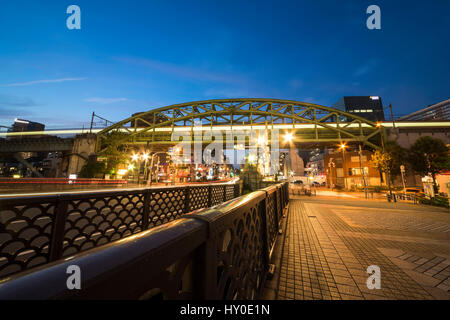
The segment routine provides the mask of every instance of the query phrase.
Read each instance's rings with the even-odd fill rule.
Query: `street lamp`
[[[150,185],[151,187],[152,181],[152,175],[154,159],[155,155],[160,154],[169,154],[166,152],[154,152],[156,153],[152,154],[151,159],[150,170],[149,179],[147,181],[147,185]]]
[[[343,169],[344,183],[344,188],[347,189],[346,173],[345,158],[345,151],[346,145],[345,143],[341,143],[340,148],[342,152],[342,159],[343,163],[342,165]]]
[[[362,175],[363,179],[364,187],[365,197],[367,200],[368,196],[367,191],[367,186],[365,174],[365,170],[363,166],[362,155],[362,148],[360,143],[359,146],[359,153],[360,171]]]
[[[262,146],[266,145],[266,140],[264,136],[259,136],[258,139],[258,143],[261,147]]]
[[[290,143],[293,139],[293,134],[290,132],[286,133],[284,136],[284,140],[286,143]]]
[[[382,131],[382,124],[379,122],[377,122],[376,125],[378,127],[379,131],[382,148],[382,152],[385,153],[384,136],[385,133],[383,129]],[[389,170],[387,170],[385,176],[387,181],[389,192],[390,199],[393,199],[394,202],[396,202],[396,198],[393,197],[393,196],[390,179],[390,174]],[[389,201],[390,203],[390,200]]]
[[[144,179],[148,178],[147,177],[147,161],[149,157],[149,154],[146,152],[141,153],[143,154],[137,153],[139,154],[132,154],[131,158],[132,160],[133,161],[138,163],[138,184],[139,182],[139,178],[141,166],[141,162],[139,161],[144,161]],[[131,170],[134,169],[134,165],[132,164],[131,163],[127,170]]]
[[[256,156],[252,154],[251,153],[248,157],[248,161],[251,165],[252,164],[255,162],[256,158]]]

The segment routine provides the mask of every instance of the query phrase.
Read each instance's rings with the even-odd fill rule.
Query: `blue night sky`
[[[75,127],[88,126],[92,110],[111,121],[118,121],[134,113],[176,103],[216,98],[260,97],[298,100],[330,106],[343,95],[380,95],[386,107],[392,101],[395,114],[405,114],[450,97],[450,1],[368,1],[360,0],[320,1],[263,1],[259,0],[221,1],[172,0],[158,1],[81,1],[15,1],[1,1],[0,8],[0,125],[11,125],[15,117],[42,122],[49,127]],[[371,3],[381,7],[381,30],[367,30],[366,25],[366,9]],[[66,9],[71,3],[81,7],[81,30],[68,30],[66,26]]]

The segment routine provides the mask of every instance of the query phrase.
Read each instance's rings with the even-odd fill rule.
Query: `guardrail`
[[[390,201],[396,202],[401,200],[404,201],[411,201],[415,204],[417,204],[420,197],[414,194],[393,193],[392,194],[392,198],[391,195],[388,193],[386,193],[386,197],[388,202],[392,202]]]
[[[119,191],[95,191],[45,196],[19,197],[0,199],[0,278],[72,255],[88,249],[109,243],[174,220],[191,211],[216,205],[239,196],[240,192],[238,184],[216,184],[207,186],[162,187]]]
[[[179,219],[109,244],[80,253],[72,257],[14,275],[0,282],[0,299],[198,299],[259,299],[268,272],[271,252],[274,245],[283,214],[289,200],[288,184],[284,183],[245,195],[212,208],[199,210],[183,215]],[[81,279],[81,289],[68,290],[67,284],[69,275],[66,270],[73,265],[79,267]]]
[[[301,187],[297,186],[290,186],[290,193],[294,194],[293,195],[297,194],[298,195],[302,195],[312,196],[312,195],[316,196],[317,194],[316,190],[314,187],[308,188],[306,188],[302,186]]]

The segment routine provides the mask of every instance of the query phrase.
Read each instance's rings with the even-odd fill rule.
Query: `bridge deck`
[[[277,271],[273,279],[267,282],[264,294],[266,299],[298,299],[302,300],[323,299],[450,299],[450,217],[444,209],[419,206],[362,200],[340,200],[328,197],[307,197],[291,196],[289,212],[284,234],[280,239],[280,244],[274,254]],[[378,265],[381,269],[381,289],[368,289],[366,283],[368,276],[366,270],[369,265]]]

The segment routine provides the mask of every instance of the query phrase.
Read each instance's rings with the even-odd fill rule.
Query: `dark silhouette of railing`
[[[63,258],[97,246],[103,245],[169,222],[197,209],[210,207],[239,196],[240,192],[238,184],[215,184],[213,185],[151,188],[117,191],[94,191],[46,196],[20,197],[0,199],[0,278]]]
[[[79,253],[69,259],[61,260],[30,270],[12,276],[0,285],[0,299],[256,299],[260,297],[268,272],[271,253],[289,197],[288,184],[284,183],[254,192],[226,202],[217,206],[182,215],[179,219],[106,245]],[[68,290],[67,285],[67,268],[72,265],[78,266],[81,273],[81,289]]]

